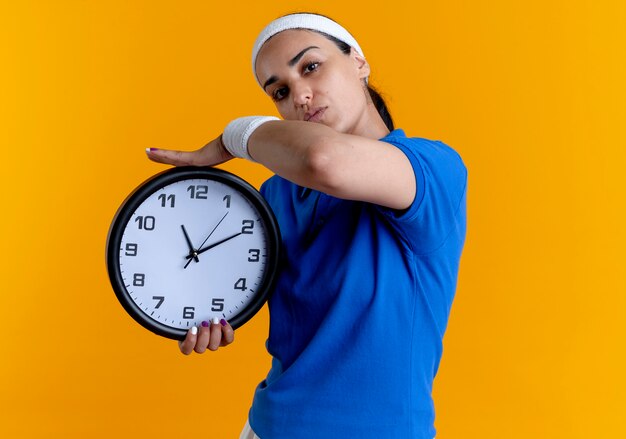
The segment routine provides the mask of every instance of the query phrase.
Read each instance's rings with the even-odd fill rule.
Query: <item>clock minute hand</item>
[[[225,219],[229,212],[226,212],[225,214],[216,225],[205,239],[200,246],[200,249],[212,235],[219,226],[224,219]]]
[[[242,232],[240,232],[235,234],[221,240],[206,247],[200,249],[195,252],[196,256],[207,251],[234,238],[242,234]],[[192,254],[186,256],[186,259],[190,259],[195,256]]]

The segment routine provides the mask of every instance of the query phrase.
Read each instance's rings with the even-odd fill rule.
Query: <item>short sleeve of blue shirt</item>
[[[382,212],[389,217],[412,251],[418,254],[425,254],[434,250],[445,241],[449,233],[453,233],[456,226],[463,226],[465,221],[465,203],[467,171],[461,158],[457,152],[442,142],[418,138],[407,138],[404,131],[397,129],[381,140],[394,145],[404,153],[410,161],[414,171],[416,180],[416,196],[411,206],[402,212],[381,208]]]
[[[276,285],[269,299],[270,327],[267,348],[272,357],[272,367],[266,378],[257,387],[249,417],[252,428],[262,439],[362,438],[433,438],[435,434],[432,386],[442,353],[442,342],[456,288],[457,275],[465,236],[465,205],[467,173],[459,154],[442,142],[407,137],[402,130],[396,130],[380,140],[394,145],[407,156],[416,175],[416,196],[409,209],[399,211],[363,202],[339,199],[323,193],[298,186],[278,176],[271,177],[260,189],[276,215],[283,239],[283,255]]]

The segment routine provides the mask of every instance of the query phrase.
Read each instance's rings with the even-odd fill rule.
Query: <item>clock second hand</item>
[[[229,212],[227,211],[225,214],[209,234],[198,248],[201,248],[212,235],[224,219],[225,219]],[[192,258],[196,258],[199,253],[197,250],[192,250],[188,256],[185,258],[190,260],[184,265],[185,270],[190,263],[192,259]]]

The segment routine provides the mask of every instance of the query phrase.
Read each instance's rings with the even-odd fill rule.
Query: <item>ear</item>
[[[351,56],[357,69],[358,73],[358,78],[363,79],[369,77],[370,73],[370,68],[369,64],[365,58],[361,55],[353,48],[351,48]]]

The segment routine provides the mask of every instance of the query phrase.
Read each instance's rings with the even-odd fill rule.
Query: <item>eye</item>
[[[283,99],[287,96],[288,92],[288,88],[286,87],[280,87],[275,90],[272,94],[272,96],[273,100],[278,101],[282,100]]]
[[[305,74],[306,73],[309,73],[315,71],[319,68],[320,63],[318,62],[310,62],[305,65],[303,70]]]

